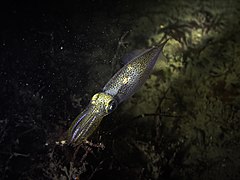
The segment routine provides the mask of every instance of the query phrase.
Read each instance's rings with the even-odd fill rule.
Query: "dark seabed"
[[[102,0],[70,1],[61,2],[53,2],[33,1],[25,3],[21,1],[11,2],[1,6],[1,26],[0,101],[0,179],[34,179],[53,180],[81,179],[150,180],[166,179],[207,180],[240,179],[240,10],[240,0],[205,0],[201,1],[191,0],[140,0],[106,1]],[[123,64],[121,57],[130,52],[150,47],[164,37],[170,38],[163,51],[164,56],[158,61],[152,74],[142,88],[132,97],[123,103],[111,114],[104,119],[87,143],[75,148],[64,144],[67,130],[74,119],[87,105],[93,94],[99,91],[111,77]]]

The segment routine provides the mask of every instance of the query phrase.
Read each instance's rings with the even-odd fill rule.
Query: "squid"
[[[75,146],[79,145],[89,137],[96,129],[99,125],[103,118],[114,111],[120,103],[124,101],[133,95],[145,82],[151,73],[155,64],[168,40],[167,40],[162,43],[160,43],[155,46],[151,47],[132,59],[123,66],[107,83],[103,88],[101,92],[97,93],[92,97],[90,102],[86,108],[77,116],[69,128],[67,138],[68,144]]]

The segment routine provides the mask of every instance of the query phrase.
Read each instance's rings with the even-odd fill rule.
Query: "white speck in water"
[[[61,46],[60,49],[63,50],[63,46]]]
[[[63,140],[61,142],[62,145],[66,144],[66,142],[67,141]]]

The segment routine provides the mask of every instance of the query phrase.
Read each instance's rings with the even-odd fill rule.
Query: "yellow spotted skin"
[[[119,70],[110,80],[104,87],[103,90],[106,93],[111,95],[118,100],[119,103],[125,100],[135,93],[139,88],[139,87],[143,85],[150,74],[161,52],[162,48],[157,46],[156,47],[152,47],[133,59]]]
[[[95,94],[92,98],[89,104],[84,111],[79,114],[73,122],[68,131],[68,143],[75,146],[80,144],[90,136],[95,130],[99,125],[103,117],[110,113],[116,108],[118,104],[125,100],[135,93],[143,84],[146,80],[150,74],[163,48],[167,41],[149,49],[144,52],[138,56],[134,58],[121,68],[109,81],[104,87],[102,92]]]
[[[110,112],[108,112],[110,104],[109,104],[113,99],[114,98],[110,95],[105,93],[98,93],[96,94],[95,94],[92,98],[90,103],[95,106],[95,112],[103,114],[103,116],[105,116]]]

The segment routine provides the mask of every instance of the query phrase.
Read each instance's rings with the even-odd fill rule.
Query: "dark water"
[[[240,80],[240,2],[232,0],[226,1],[217,0],[196,2],[191,0],[173,1],[154,0],[150,1],[106,1],[95,0],[91,1],[40,2],[10,2],[1,7],[1,24],[0,105],[0,179],[139,179],[239,179],[240,159],[240,135],[239,131],[240,123]],[[157,65],[150,78],[143,87],[133,97],[123,104],[112,114],[105,118],[98,129],[89,139],[92,143],[76,148],[58,144],[65,139],[65,133],[74,118],[87,104],[93,94],[99,91],[122,64],[121,57],[134,50],[147,48],[160,40],[164,36],[171,38],[164,51],[166,59]]]

